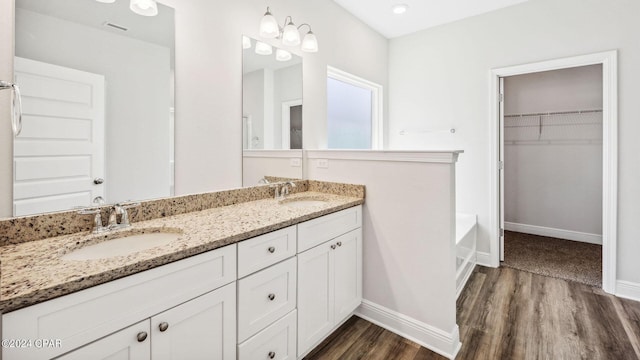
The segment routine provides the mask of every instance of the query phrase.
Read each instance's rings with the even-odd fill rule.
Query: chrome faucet
[[[81,208],[77,211],[78,214],[87,215],[94,215],[92,233],[97,234],[116,229],[130,227],[130,222],[128,209],[139,206],[141,204],[132,202],[112,205],[110,211],[107,226],[103,226],[102,219],[102,205],[104,204],[104,200],[101,196],[97,196],[92,202],[97,206]],[[120,222],[118,222],[118,216],[120,216]]]
[[[284,183],[281,185],[280,191],[278,191],[278,187],[276,185],[275,198],[278,199],[283,199],[288,195],[290,191],[289,188],[293,189],[294,187],[295,189],[296,185],[293,181],[289,181]]]
[[[104,198],[100,196],[96,196],[91,202],[97,206],[85,208],[81,208],[76,212],[82,215],[94,215],[92,233],[96,234],[104,232],[108,230],[106,226],[105,228],[102,223],[102,213],[101,215],[102,209],[101,207],[104,203]]]
[[[120,203],[113,205],[110,212],[109,219],[107,227],[109,230],[128,227],[130,226],[130,223],[128,209],[139,206],[141,203],[130,203],[132,202],[122,204]],[[118,216],[120,216],[120,222],[118,222]]]
[[[120,225],[117,220],[117,216],[119,215],[123,217],[126,211],[120,204],[116,204],[111,207],[111,208],[108,221],[108,226],[107,224],[108,229],[115,229],[119,227],[120,227]]]

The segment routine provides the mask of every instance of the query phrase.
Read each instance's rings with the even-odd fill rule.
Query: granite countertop
[[[85,232],[0,247],[0,313],[5,313],[159,266],[247,239],[334,212],[365,203],[363,198],[308,191],[290,195],[289,198],[322,198],[326,203],[305,207],[295,207],[278,204],[275,199],[265,199],[150,220],[133,223],[129,228],[96,235]],[[170,243],[128,255],[96,260],[62,260],[61,256],[83,246],[101,242],[123,232],[141,233],[150,232],[176,232],[181,234],[178,239]]]

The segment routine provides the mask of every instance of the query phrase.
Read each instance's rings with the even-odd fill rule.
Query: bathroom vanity
[[[291,196],[285,201],[263,199],[134,223],[130,231],[183,231],[176,241],[129,255],[89,260],[65,260],[60,257],[77,249],[82,239],[96,242],[95,236],[85,234],[72,234],[2,247],[2,310],[3,359],[200,359],[294,359],[303,357],[351,315],[362,301],[362,198],[315,192],[303,192]],[[23,274],[14,273],[17,268],[23,268]]]

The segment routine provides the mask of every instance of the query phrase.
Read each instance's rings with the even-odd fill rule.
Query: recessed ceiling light
[[[409,6],[406,4],[397,4],[392,7],[393,14],[403,14],[407,11]]]

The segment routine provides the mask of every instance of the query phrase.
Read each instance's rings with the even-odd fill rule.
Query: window
[[[327,91],[328,149],[382,149],[382,86],[334,68],[328,67]]]

